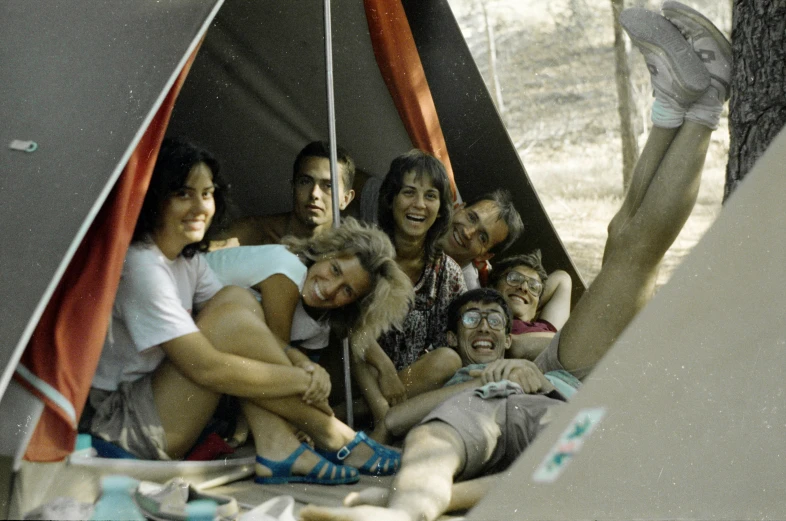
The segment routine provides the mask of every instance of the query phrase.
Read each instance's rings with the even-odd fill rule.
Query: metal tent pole
[[[324,22],[327,96],[330,152],[330,166],[332,191],[333,227],[340,227],[339,192],[337,153],[337,147],[335,117],[335,103],[333,77],[332,37],[331,18],[331,0],[324,0]],[[342,352],[346,403],[347,409],[347,422],[350,427],[354,427],[354,420],[351,383],[349,342],[348,338],[343,338]]]

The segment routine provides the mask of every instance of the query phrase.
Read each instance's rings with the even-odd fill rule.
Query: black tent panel
[[[489,94],[451,10],[447,0],[402,0],[423,65],[440,120],[458,187],[464,199],[471,199],[497,188],[507,188],[513,195],[513,200],[525,223],[525,233],[509,251],[524,254],[536,248],[542,249],[544,264],[548,270],[563,269],[573,278],[573,303],[577,302],[584,290],[584,284],[542,205]]]
[[[90,0],[80,1],[6,0],[0,3],[0,172],[0,240],[4,246],[0,255],[0,315],[3,321],[0,330],[0,396],[4,391],[22,350],[60,277],[139,138],[221,0],[137,0],[130,2]],[[8,148],[14,140],[33,141],[38,145],[33,153]]]

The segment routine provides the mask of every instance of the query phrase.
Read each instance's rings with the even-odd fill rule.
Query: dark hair
[[[541,251],[538,249],[530,253],[508,257],[492,264],[493,268],[489,277],[489,286],[495,287],[500,280],[512,269],[518,266],[526,266],[536,271],[544,285],[548,278],[548,274],[542,264]]]
[[[513,316],[511,310],[502,294],[496,290],[491,288],[477,288],[463,293],[454,298],[449,305],[447,315],[447,320],[448,330],[456,333],[461,319],[460,312],[461,308],[466,304],[470,302],[476,302],[488,304],[496,303],[501,307],[506,317],[506,333],[510,333],[512,325]]]
[[[165,138],[162,143],[145,198],[135,228],[132,241],[149,241],[158,223],[159,214],[163,205],[172,195],[183,187],[193,167],[202,162],[210,168],[215,189],[214,197],[216,210],[213,219],[214,223],[220,222],[225,212],[227,204],[225,191],[226,187],[220,177],[220,167],[216,158],[209,152],[182,138]],[[186,257],[191,257],[198,251],[206,251],[208,242],[204,238],[201,242],[187,245],[180,254]]]
[[[494,191],[486,194],[465,203],[467,208],[482,201],[489,201],[495,204],[498,209],[498,214],[497,218],[503,220],[507,226],[508,230],[508,234],[505,240],[495,245],[489,249],[489,253],[501,253],[508,249],[521,235],[524,230],[524,225],[520,215],[513,204],[511,193],[505,189],[498,189]]]
[[[422,175],[427,175],[440,195],[440,204],[439,213],[436,220],[427,233],[425,241],[425,259],[433,259],[439,250],[438,243],[448,232],[451,219],[453,202],[446,170],[442,162],[437,158],[419,149],[414,149],[393,159],[389,169],[380,187],[378,203],[378,222],[381,229],[394,241],[395,223],[393,215],[393,201],[402,189],[405,175],[409,173],[415,173],[418,180]]]
[[[310,157],[320,157],[330,160],[330,144],[326,141],[314,141],[307,144],[298,154],[293,165],[293,180],[298,174],[305,160]],[[342,176],[345,191],[352,189],[355,175],[355,164],[353,160],[346,149],[337,145],[337,162],[343,165]]]

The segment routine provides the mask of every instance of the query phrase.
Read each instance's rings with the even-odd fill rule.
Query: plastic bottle
[[[138,481],[127,476],[119,475],[112,475],[102,478],[102,495],[96,503],[91,520],[118,520],[145,521],[146,519],[135,503],[131,495],[133,489],[138,485]]]
[[[202,499],[200,500],[195,500],[187,503],[186,508],[187,521],[212,521],[215,519],[218,506],[216,502],[211,500]]]

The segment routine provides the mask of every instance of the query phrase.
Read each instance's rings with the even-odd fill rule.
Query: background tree
[[[736,0],[733,7],[732,26],[732,37],[733,64],[731,97],[729,111],[730,140],[729,161],[727,166],[724,203],[786,123],[786,0]]]
[[[613,22],[614,40],[615,79],[618,101],[617,105],[620,123],[620,131],[622,158],[623,192],[627,190],[639,154],[634,121],[636,115],[635,104],[633,100],[632,87],[630,79],[630,74],[623,31],[619,23],[619,15],[625,7],[624,0],[611,0]]]

